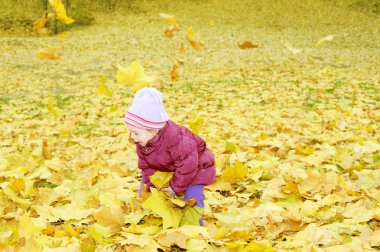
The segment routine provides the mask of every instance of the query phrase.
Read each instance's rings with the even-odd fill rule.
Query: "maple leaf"
[[[290,44],[291,43],[287,41],[286,43],[285,41],[285,47],[294,54],[297,54],[302,52],[302,49],[295,48]]]
[[[172,68],[170,72],[170,80],[175,81],[178,79],[178,69],[179,65],[176,63],[174,63]]]
[[[183,53],[182,54],[186,52],[186,49],[183,42],[181,42],[179,51],[181,52],[179,53]]]
[[[177,23],[174,16],[172,15],[167,14],[163,13],[160,13],[160,17],[162,17],[168,24],[173,25],[177,24]]]
[[[139,61],[134,61],[127,67],[118,66],[118,69],[116,79],[118,83],[122,83],[130,85],[133,92],[134,92],[140,89],[149,85],[154,79],[155,78],[147,76],[144,74],[144,70]]]
[[[239,160],[236,160],[234,166],[224,169],[222,177],[223,179],[224,180],[228,182],[235,182],[239,180],[242,180],[248,173],[248,168],[242,164]]]
[[[171,172],[164,172],[158,171],[149,177],[151,182],[155,185],[158,190],[159,190],[165,187],[168,187],[168,184],[173,175],[173,173]]]
[[[53,47],[49,45],[46,46],[46,47],[42,49],[36,54],[37,58],[42,59],[59,60],[60,60],[62,55],[57,53],[56,55],[56,48]]]
[[[198,134],[203,126],[204,122],[204,119],[200,117],[198,117],[194,114],[193,113],[191,121],[189,122],[190,126],[190,130],[191,129],[193,133]]]
[[[193,49],[197,51],[200,51],[203,45],[203,43],[196,40],[195,37],[195,32],[192,27],[189,27],[186,34],[186,37],[190,44]]]
[[[70,24],[74,22],[75,20],[67,16],[65,7],[62,2],[62,0],[49,0],[49,2],[56,14],[59,20],[66,24]]]
[[[52,156],[46,140],[45,139],[42,143],[42,154],[43,158],[48,160],[52,159]]]
[[[54,98],[50,95],[48,99],[48,111],[53,114],[56,119],[58,117],[58,113],[56,109],[55,110],[54,102]]]
[[[254,44],[250,41],[244,41],[243,43],[239,44],[238,45],[239,48],[242,49],[258,48],[258,45]]]
[[[47,13],[45,12],[42,17],[37,20],[33,23],[33,30],[35,31],[40,35],[46,35],[48,31],[48,30],[45,26],[48,20],[47,17]]]
[[[154,188],[151,189],[151,194],[147,200],[142,204],[143,208],[151,210],[154,213],[160,216],[163,220],[163,228],[166,229],[170,227],[171,227],[175,228],[179,226],[182,216],[182,212],[180,209],[172,208],[171,205],[166,199],[165,195]]]
[[[118,231],[119,231],[124,224],[124,219],[122,210],[120,206],[117,205],[109,208],[103,208],[98,212],[94,213],[93,215],[97,222],[101,225],[109,228],[112,234]]]
[[[199,224],[199,222],[202,217],[204,213],[204,208],[201,208],[197,206],[195,206],[184,210],[184,213],[180,223],[181,226],[186,225],[194,225],[198,226]]]
[[[114,92],[111,90],[106,86],[107,78],[104,76],[102,76],[100,86],[98,88],[98,94],[104,94],[102,95],[112,96]]]
[[[110,243],[110,241],[108,238],[111,234],[110,229],[101,225],[95,223],[87,230],[87,234],[90,234],[95,241],[99,244],[104,246]]]
[[[181,248],[185,249],[186,247],[188,236],[187,236],[181,232],[177,231],[173,231],[175,232],[165,233],[161,233],[158,237],[157,242],[161,245],[169,248],[171,245],[175,244],[179,246]]]
[[[165,29],[164,33],[166,37],[171,38],[173,37],[174,33],[175,32],[176,32],[180,31],[179,26],[176,24],[172,24],[174,25],[171,25]]]

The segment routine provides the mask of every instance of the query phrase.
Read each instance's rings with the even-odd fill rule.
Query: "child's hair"
[[[143,88],[136,92],[134,99],[126,114],[125,119],[125,123],[135,127],[147,129],[160,129],[165,126],[165,122],[169,120],[169,118],[165,110],[163,103],[163,97],[160,91],[154,88]]]

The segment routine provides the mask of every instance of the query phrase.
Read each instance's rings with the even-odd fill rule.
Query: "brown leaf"
[[[258,48],[258,45],[252,44],[252,42],[248,41],[243,42],[242,44],[238,44],[238,47],[241,49]]]

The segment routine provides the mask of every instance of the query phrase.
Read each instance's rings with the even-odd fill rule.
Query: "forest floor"
[[[39,37],[30,33],[2,32],[0,39],[0,179],[0,217],[7,224],[0,224],[0,245],[30,248],[97,246],[98,252],[107,249],[147,250],[159,248],[164,250],[183,249],[198,251],[244,251],[257,249],[283,251],[362,251],[380,248],[380,85],[380,20],[378,16],[366,14],[326,1],[277,1],[274,5],[265,0],[251,1],[198,1],[177,1],[141,2],[137,10],[95,15],[95,25],[76,27],[54,36]],[[144,66],[145,74],[157,78],[153,85],[164,93],[164,102],[171,120],[192,128],[201,127],[199,133],[216,156],[217,182],[206,190],[205,228],[153,230],[159,221],[133,202],[139,186],[135,151],[123,122],[124,115],[133,98],[130,86],[115,81],[118,66],[127,66],[136,59]],[[181,30],[170,39],[163,35],[167,25],[159,13],[174,15]],[[58,60],[40,59],[35,55],[49,44],[63,56]],[[200,51],[193,50],[186,38],[186,31],[190,26],[194,29],[196,40],[204,44]],[[178,60],[184,63],[178,69],[178,80],[170,80],[170,70]],[[102,78],[113,93],[109,95],[98,94]],[[139,211],[146,220],[143,229],[132,213]],[[258,48],[240,49],[237,45],[250,40]],[[113,217],[106,221],[99,216],[99,212]],[[227,173],[230,167],[235,167],[235,174]],[[182,42],[186,50],[180,50]]]

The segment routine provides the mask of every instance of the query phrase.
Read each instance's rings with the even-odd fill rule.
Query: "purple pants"
[[[204,192],[204,185],[192,185],[194,186],[190,186],[185,192],[185,194],[183,200],[184,201],[189,200],[195,198],[196,200],[196,206],[201,207],[199,208],[204,208],[204,201],[205,197]],[[142,191],[142,182],[141,180],[139,192],[139,196],[141,195]],[[199,222],[200,225],[203,226],[203,217],[202,217]]]

